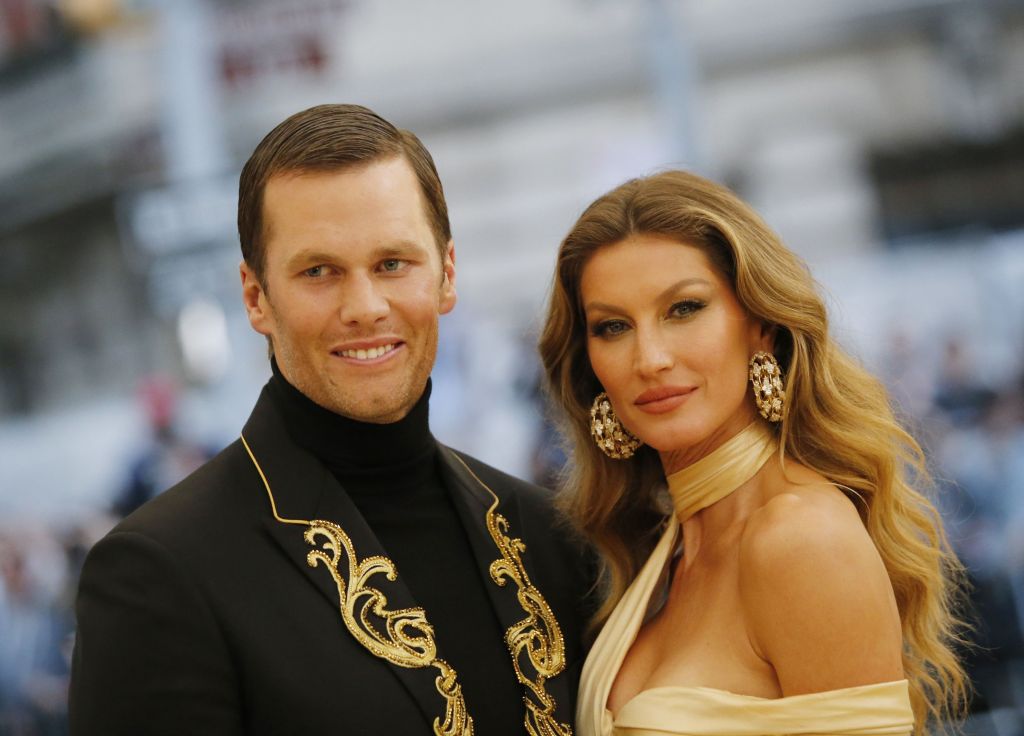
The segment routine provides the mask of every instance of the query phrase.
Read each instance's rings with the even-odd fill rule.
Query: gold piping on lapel
[[[434,667],[440,670],[434,685],[445,701],[445,721],[435,717],[433,728],[435,736],[473,736],[473,722],[467,711],[455,670],[445,661],[437,657],[433,628],[428,622],[423,608],[417,607],[388,611],[386,594],[367,583],[371,577],[382,573],[390,582],[398,579],[394,562],[383,556],[375,556],[359,561],[351,540],[341,527],[329,521],[286,519],[279,516],[269,482],[243,435],[241,440],[266,489],[274,518],[279,522],[306,526],[304,540],[315,548],[308,553],[307,562],[311,568],[322,562],[335,582],[339,597],[339,610],[346,627],[356,640],[375,656],[402,667],[411,668]],[[384,621],[385,628],[383,633],[368,620],[371,613]],[[347,566],[347,576],[340,571],[343,560]],[[317,538],[324,538],[318,548]]]
[[[519,604],[527,614],[525,618],[507,629],[505,636],[518,680],[534,697],[524,697],[526,707],[525,726],[529,736],[572,736],[572,727],[566,723],[559,723],[555,717],[556,701],[545,689],[546,680],[561,673],[565,666],[564,639],[556,617],[541,593],[531,582],[521,558],[527,548],[520,538],[510,537],[507,519],[497,511],[500,501],[496,493],[473,472],[457,453],[451,453],[475,480],[491,494],[493,501],[486,515],[487,528],[502,556],[490,564],[490,575],[494,582],[503,587],[510,578],[516,585]],[[524,653],[537,674],[532,679],[523,672],[520,660]]]
[[[310,521],[304,520],[286,519],[279,516],[277,510],[275,501],[268,481],[262,469],[244,436],[240,435],[241,440],[263,483],[267,493],[271,507],[272,513],[275,519],[282,523],[294,524],[306,526],[310,525]]]

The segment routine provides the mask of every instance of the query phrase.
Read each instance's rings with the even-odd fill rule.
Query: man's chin
[[[346,402],[332,402],[332,406],[326,407],[336,413],[354,420],[374,424],[387,424],[397,422],[409,413],[412,407],[408,402],[395,401],[394,393],[385,397],[368,397],[358,403]]]

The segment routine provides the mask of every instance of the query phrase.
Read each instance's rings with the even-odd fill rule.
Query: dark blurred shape
[[[944,140],[917,146],[902,145],[897,149],[876,152],[871,159],[870,168],[877,187],[883,231],[891,245],[922,241],[921,234],[963,231],[968,228],[984,231],[1001,231],[1024,227],[1024,128],[1017,128],[996,139],[987,141]]]
[[[981,384],[977,381],[967,353],[961,341],[952,337],[946,344],[940,373],[934,399],[935,408],[943,414],[956,426],[974,425],[979,421],[986,410],[990,408],[996,397],[995,392]]]
[[[56,8],[49,3],[43,3],[36,0],[0,0],[0,37],[6,41],[0,48],[0,83],[18,81],[66,61],[74,51],[74,39]]]
[[[130,465],[127,482],[117,495],[112,505],[112,512],[119,516],[126,516],[143,504],[185,477],[212,456],[212,452],[184,436],[176,428],[177,389],[171,381],[162,377],[150,377],[141,384],[138,394],[139,402],[145,411],[151,434],[147,445]]]

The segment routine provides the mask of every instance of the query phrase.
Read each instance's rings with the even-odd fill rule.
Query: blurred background
[[[564,460],[545,415],[534,346],[558,241],[590,199],[627,178],[667,167],[690,168],[730,185],[752,203],[810,265],[822,284],[840,341],[887,382],[905,420],[925,444],[939,480],[937,494],[956,546],[972,573],[981,648],[969,661],[977,693],[968,733],[1024,734],[1024,1],[1008,0],[527,0],[501,4],[453,0],[0,0],[0,736],[66,733],[65,703],[76,575],[86,549],[120,517],[171,484],[235,438],[269,372],[263,340],[249,329],[240,301],[235,207],[238,171],[258,140],[286,115],[321,102],[360,102],[419,135],[433,153],[446,189],[458,253],[459,306],[443,322],[431,417],[435,435],[510,472],[546,483]]]

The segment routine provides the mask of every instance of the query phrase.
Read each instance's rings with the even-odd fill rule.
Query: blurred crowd
[[[959,340],[948,341],[928,412],[920,426],[932,451],[940,501],[954,547],[968,570],[970,589],[969,618],[975,623],[974,649],[967,658],[976,691],[974,711],[990,713],[998,733],[1024,733],[1024,365],[1006,385],[988,386],[976,379],[971,356]]]
[[[1018,367],[1015,378],[1004,385],[988,385],[982,381],[975,358],[960,340],[949,339],[939,365],[926,364],[903,339],[893,339],[881,371],[906,422],[927,449],[936,481],[935,491],[952,543],[970,572],[970,619],[975,623],[974,648],[965,655],[976,690],[968,732],[1010,736],[1024,732],[1024,470],[1024,361]],[[73,604],[78,572],[87,549],[120,518],[203,462],[211,451],[181,434],[175,425],[173,389],[164,382],[149,382],[139,392],[139,406],[148,418],[152,434],[142,451],[125,461],[122,486],[110,489],[108,505],[89,518],[61,528],[0,528],[0,736],[37,736],[66,733],[66,693],[74,630]],[[537,434],[532,472],[536,481],[550,484],[564,458],[552,429],[546,424]],[[539,405],[543,400],[541,392],[521,387]]]
[[[86,553],[116,522],[194,470],[212,455],[212,451],[182,433],[177,418],[178,393],[173,383],[161,377],[144,381],[137,394],[139,412],[143,412],[150,433],[126,459],[121,485],[111,488],[107,505],[71,523],[45,525],[41,522],[13,527],[0,525],[0,736],[54,736],[67,733],[67,689],[74,638],[74,603],[79,575]]]

